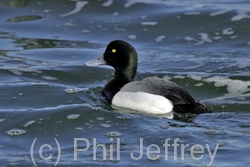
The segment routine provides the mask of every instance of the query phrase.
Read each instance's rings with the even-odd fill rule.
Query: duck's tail
[[[195,104],[180,104],[174,105],[174,109],[173,110],[178,113],[182,114],[183,113],[192,113],[196,114],[211,113],[212,111],[207,109],[207,107],[200,102],[196,100],[194,100],[195,102]]]

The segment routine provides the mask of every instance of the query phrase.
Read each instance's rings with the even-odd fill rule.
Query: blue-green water
[[[249,158],[250,150],[249,140],[250,136],[250,75],[250,1],[222,0],[201,1],[193,0],[147,0],[101,0],[85,1],[53,0],[0,0],[0,107],[0,166],[143,166],[236,166],[248,166],[250,162]],[[178,84],[203,103],[210,109],[217,112],[196,116],[192,122],[188,122],[144,115],[128,114],[111,108],[101,95],[102,86],[113,77],[114,70],[106,67],[93,68],[84,66],[86,61],[100,56],[108,43],[115,39],[121,39],[127,41],[135,47],[139,55],[139,67],[136,80],[149,76],[159,76],[170,80]]]

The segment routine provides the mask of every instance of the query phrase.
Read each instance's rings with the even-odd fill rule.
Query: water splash
[[[78,89],[75,87],[69,87],[65,90],[64,91],[69,94],[74,94],[78,93]]]
[[[88,1],[78,1],[77,3],[76,1],[76,5],[75,9],[68,13],[60,15],[59,17],[64,17],[75,14],[81,11],[83,7],[89,3]]]
[[[111,137],[118,137],[122,136],[122,134],[118,132],[110,132],[106,134],[106,136]]]
[[[106,2],[102,4],[102,6],[107,7],[111,6],[113,4],[113,0],[110,0],[106,1]]]
[[[26,131],[22,129],[12,129],[6,132],[8,134],[6,135],[13,136],[18,136],[26,133],[28,131]]]
[[[72,120],[76,119],[80,117],[80,114],[70,114],[72,115],[68,115],[67,118],[67,119]]]
[[[29,121],[25,124],[22,126],[26,127],[31,125],[35,123],[37,121],[32,120],[30,121]]]

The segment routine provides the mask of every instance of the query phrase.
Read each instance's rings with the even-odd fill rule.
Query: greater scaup
[[[133,81],[137,70],[138,64],[138,60],[137,53],[133,46],[124,41],[120,40],[116,40],[109,43],[103,55],[97,59],[89,61],[85,63],[88,66],[94,66],[106,64],[112,66],[115,70],[114,78],[107,83],[102,90],[102,94],[110,104],[116,108],[124,108],[133,110],[139,113],[156,114],[166,114],[172,111],[179,113],[204,113],[208,112],[207,108],[198,101],[192,98],[192,96],[187,92],[174,83],[157,77],[147,77],[140,81]]]

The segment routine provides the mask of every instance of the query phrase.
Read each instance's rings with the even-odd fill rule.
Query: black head
[[[133,80],[137,70],[138,62],[137,54],[135,50],[131,45],[124,41],[120,40],[116,40],[111,42],[107,45],[107,46],[105,51],[102,57],[100,57],[94,60],[89,61],[85,64],[89,66],[95,66],[104,64],[109,65],[115,68],[115,74],[114,78],[119,79],[130,81],[132,81]]]
[[[107,65],[109,65],[115,68],[116,72],[115,73],[115,78],[125,78],[131,81],[134,77],[136,73],[138,64],[138,60],[136,51],[135,50],[131,45],[124,41],[120,40],[116,40],[109,43],[103,55],[103,57]]]
[[[104,87],[102,93],[111,104],[111,102],[114,96],[124,85],[133,80],[137,70],[138,62],[137,54],[135,50],[131,45],[124,41],[120,40],[116,40],[109,43],[103,55],[95,60],[91,60],[85,63],[85,65],[89,66],[93,66],[104,65],[104,64],[109,65],[115,68],[115,72],[114,79],[110,80]]]

